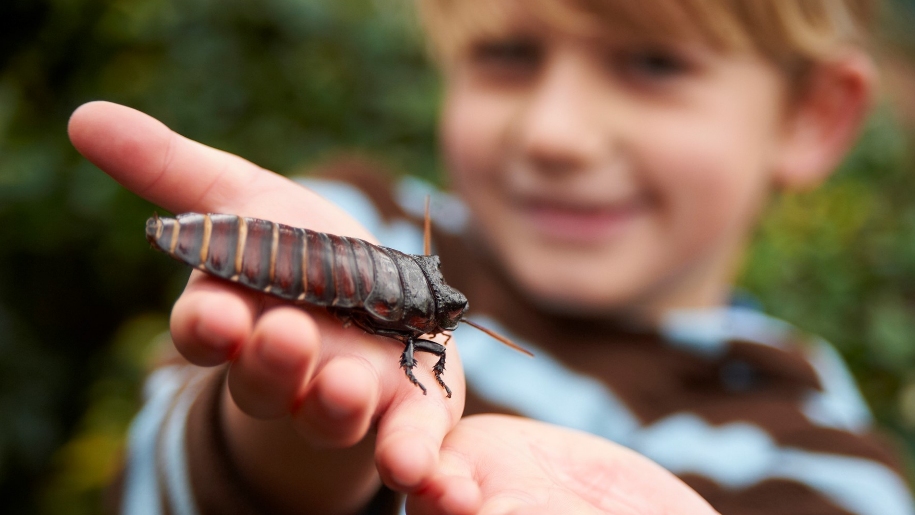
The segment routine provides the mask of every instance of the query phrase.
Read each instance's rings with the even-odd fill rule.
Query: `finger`
[[[221,364],[233,358],[251,334],[255,312],[259,310],[258,301],[253,293],[246,291],[239,287],[211,277],[199,272],[194,272],[185,291],[173,307],[170,324],[172,337],[177,350],[192,363],[202,366],[213,366]]]
[[[488,507],[482,511],[479,515],[551,515],[557,513],[577,513],[583,515],[590,515],[588,514],[599,515],[606,513],[598,511],[587,505],[571,506],[567,504],[558,509],[554,506],[547,507],[543,506],[527,506],[517,507],[505,510],[498,508],[492,508]]]
[[[436,508],[436,513],[443,513],[449,515],[472,515],[477,513],[482,503],[482,494],[479,487],[472,479],[463,477],[447,477],[448,482],[445,488],[435,500]]]
[[[277,418],[290,412],[301,386],[307,379],[314,367],[320,348],[320,334],[314,321],[304,312],[293,307],[279,307],[269,311],[257,321],[251,337],[242,348],[236,361],[231,364],[228,379],[229,390],[237,406],[248,415],[260,419]]]
[[[407,511],[412,514],[422,515],[429,514],[460,515],[472,515],[478,513],[482,504],[482,493],[476,482],[471,477],[439,474],[431,481],[429,485],[413,495],[407,496]]]
[[[306,222],[311,229],[366,238],[371,237],[339,209],[306,189],[281,176],[265,170],[241,158],[193,141],[179,135],[154,118],[130,108],[107,102],[90,102],[77,109],[70,118],[68,130],[72,143],[87,158],[127,188],[150,201],[173,212],[230,212],[241,215],[267,218],[294,225]],[[340,217],[347,221],[341,226]]]
[[[433,477],[419,490],[407,497],[408,513],[421,515],[430,514],[463,515],[477,513],[482,505],[482,492],[474,477],[475,462],[472,454],[464,452],[458,447],[453,446],[454,435],[461,432],[460,425],[446,436],[441,446],[438,467]]]
[[[83,155],[129,189],[166,208],[177,212],[219,206],[222,200],[231,198],[231,193],[252,182],[259,174],[259,169],[251,163],[227,153],[210,148],[176,134],[159,121],[136,110],[108,102],[90,102],[80,107],[72,114],[67,130],[74,145]]]
[[[559,513],[573,513],[583,515],[633,515],[645,513],[660,513],[650,507],[635,510],[628,506],[618,506],[606,510],[585,501],[573,495],[568,494],[552,484],[547,483],[537,488],[538,495],[528,492],[506,492],[494,496],[485,502],[476,515],[549,515]],[[677,510],[669,513],[679,513]]]
[[[293,414],[293,423],[298,431],[310,440],[312,444],[324,447],[341,448],[352,446],[364,438],[369,429],[373,415],[377,409],[380,393],[378,378],[369,364],[363,360],[347,356],[343,356],[332,360],[322,369],[305,395],[299,408]]]
[[[386,415],[379,423],[376,445],[376,462],[383,481],[394,489],[409,492],[414,491],[432,478],[438,463],[438,455],[444,437],[457,421],[463,408],[463,397],[456,399],[448,399],[437,389],[430,389],[428,395],[424,396],[415,391],[414,387],[408,383],[401,387],[411,389],[396,404],[388,408]]]

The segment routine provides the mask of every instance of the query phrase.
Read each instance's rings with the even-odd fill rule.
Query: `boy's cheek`
[[[506,132],[512,116],[513,105],[510,99],[476,90],[458,80],[458,84],[451,85],[446,93],[440,126],[442,148],[448,167],[449,175],[454,179],[475,181],[486,175],[499,174],[499,163],[504,160]]]

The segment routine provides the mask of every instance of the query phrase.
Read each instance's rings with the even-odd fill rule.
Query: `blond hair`
[[[498,33],[509,21],[513,8],[521,6],[536,18],[561,29],[590,34],[598,34],[609,29],[620,29],[646,36],[664,38],[697,37],[721,50],[756,50],[768,58],[791,76],[801,75],[812,63],[826,59],[844,45],[867,46],[877,9],[876,0],[416,0],[434,55],[444,62],[464,50],[476,38]]]

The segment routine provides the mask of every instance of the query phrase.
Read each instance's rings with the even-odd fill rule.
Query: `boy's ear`
[[[828,177],[856,141],[859,131],[869,112],[877,83],[877,73],[874,63],[867,54],[859,50],[851,50],[836,59],[815,65],[801,88],[793,97],[787,107],[782,144],[774,172],[775,186],[782,189],[799,190],[815,187]]]

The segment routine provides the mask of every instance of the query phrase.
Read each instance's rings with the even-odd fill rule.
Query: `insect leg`
[[[427,352],[440,356],[437,362],[433,367],[434,376],[442,388],[446,391],[447,397],[451,397],[452,393],[449,387],[446,385],[441,377],[445,369],[446,349],[444,345],[432,341],[420,339],[414,341],[415,350]]]
[[[413,368],[417,363],[414,357],[414,353],[415,345],[413,337],[405,339],[405,348],[401,356],[400,365],[404,370],[406,375],[410,381],[421,389],[424,395],[427,395],[427,390],[415,377],[413,373]]]
[[[343,310],[334,310],[328,309],[342,324],[343,328],[347,328],[351,327],[354,323],[361,328],[363,327],[357,323],[348,312]]]

